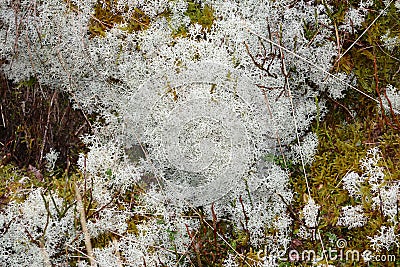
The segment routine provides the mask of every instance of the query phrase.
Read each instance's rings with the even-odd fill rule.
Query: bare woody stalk
[[[43,158],[46,141],[48,129],[49,129],[50,120],[51,110],[54,103],[55,98],[57,93],[57,91],[54,91],[48,110],[47,119],[43,136],[43,140],[41,148],[39,162],[39,166],[41,165]]]
[[[52,266],[51,263],[50,259],[49,254],[48,254],[44,244],[44,242],[40,241],[39,244],[41,253],[42,253],[44,261],[44,266],[46,267],[50,267]]]
[[[80,222],[82,227],[82,231],[84,235],[84,240],[87,253],[90,263],[91,267],[97,267],[96,261],[95,261],[92,247],[90,235],[87,227],[85,211],[82,199],[79,189],[76,183],[74,183],[75,195],[77,202],[77,207],[79,211],[80,215]]]

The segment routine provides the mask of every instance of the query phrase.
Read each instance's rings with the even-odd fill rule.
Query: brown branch
[[[248,224],[249,218],[247,215],[243,202],[242,196],[239,196],[239,201],[241,205],[243,214],[244,214],[245,223],[244,227],[243,227],[245,231],[248,235],[248,237],[250,237],[250,233],[248,228]]]
[[[352,115],[350,110],[345,106],[339,102],[332,98],[328,96],[327,97],[327,98],[344,109],[350,116],[353,121],[354,121],[354,116]]]
[[[40,153],[39,164],[38,164],[40,168],[43,158],[43,156],[46,142],[48,129],[49,129],[50,121],[51,109],[53,105],[55,98],[57,94],[57,90],[55,90],[51,99],[50,104],[48,110],[47,119],[43,136],[43,140]]]
[[[197,243],[195,241],[196,234],[193,234],[189,229],[188,225],[186,223],[185,225],[186,229],[190,239],[191,239],[191,244],[193,248],[194,252],[195,251],[197,263],[199,267],[202,267],[202,263],[201,261],[199,247],[201,246]]]
[[[217,237],[217,216],[214,209],[214,203],[212,203],[211,208],[212,215],[213,229],[214,244],[214,248],[217,250],[218,250]],[[215,262],[215,257],[213,253],[213,262]]]
[[[266,53],[266,48],[264,44],[260,38],[259,39],[259,40],[264,51],[263,56],[262,63],[257,62],[257,61],[251,53],[248,45],[245,41],[243,42],[245,46],[246,50],[252,61],[255,66],[261,70],[264,71],[271,77],[277,78],[277,75],[275,74],[270,73],[270,67],[272,64],[276,56],[273,52],[269,54],[271,58],[267,67],[268,68],[265,68],[265,64],[268,58],[269,58]]]
[[[379,104],[382,111],[382,116],[386,124],[393,128],[397,129],[398,131],[400,128],[400,123],[397,119],[397,117],[394,112],[390,99],[387,97],[386,90],[383,90],[384,95],[389,104],[390,112],[392,116],[395,123],[391,122],[388,118],[385,113],[385,110],[381,95],[381,91],[379,87],[379,81],[377,63],[377,59],[375,53],[374,54],[374,61],[373,63],[374,69],[375,89],[377,93],[379,101]]]

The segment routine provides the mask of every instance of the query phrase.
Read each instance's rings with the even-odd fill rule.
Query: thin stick
[[[85,246],[87,251],[87,253],[90,263],[92,267],[96,267],[97,265],[95,259],[94,261],[94,256],[92,247],[91,243],[91,239],[87,226],[85,211],[81,195],[78,187],[76,183],[74,183],[75,193],[76,193],[77,207],[79,211],[80,215],[80,222],[82,227],[82,231],[84,235]]]
[[[6,124],[4,115],[3,110],[2,104],[0,104],[0,108],[2,120],[2,125],[5,129],[6,128]]]
[[[76,251],[88,258],[91,259],[89,255],[86,254],[82,251],[68,244],[66,246],[71,248]],[[93,259],[92,260],[93,262],[98,263],[100,263]]]
[[[344,53],[340,55],[336,61],[337,62],[353,47],[361,38],[373,25],[386,11],[390,5],[393,1],[394,0],[391,0],[379,14],[371,23],[362,33],[347,49]]]
[[[46,267],[50,267],[52,266],[50,260],[49,254],[48,254],[44,244],[44,242],[40,241],[39,240],[39,244],[40,250],[43,256],[44,260],[44,264]]]
[[[39,168],[41,164],[42,163],[45,146],[46,144],[47,134],[50,122],[51,109],[53,105],[55,97],[57,93],[57,90],[55,90],[51,99],[51,101],[48,110],[47,119],[46,123],[43,137],[43,141],[41,147],[39,162]]]
[[[288,79],[288,73],[286,67],[285,59],[283,51],[284,46],[280,45],[279,47],[281,56],[282,64],[282,68],[283,74],[285,78],[285,82],[288,95],[292,111],[292,115],[295,129],[297,142],[299,147],[301,146],[300,141],[298,129],[298,123],[297,125],[296,115],[294,107],[293,98],[291,91],[290,86]],[[300,150],[300,156],[302,167],[303,172],[307,188],[307,192],[309,196],[310,199],[311,197],[311,193],[308,179],[307,174],[305,167],[304,157],[302,152]],[[323,250],[323,254],[326,262],[326,266],[328,266],[328,259],[325,250],[324,244],[321,237],[320,231],[317,227],[317,230],[322,248]]]
[[[295,129],[297,142],[299,147],[301,147],[299,135],[298,131],[298,127],[297,123],[295,110],[294,108],[293,97],[291,93],[290,85],[288,79],[288,73],[286,67],[285,59],[283,51],[283,46],[279,45],[280,50],[282,69],[283,74],[285,78],[285,86],[286,84],[285,90],[287,90],[287,92],[289,99],[292,111],[292,115]],[[305,168],[304,158],[303,157],[303,153],[300,153],[300,157],[302,165],[303,172],[307,188],[307,192],[310,197],[311,197],[311,195],[308,178],[307,175]]]

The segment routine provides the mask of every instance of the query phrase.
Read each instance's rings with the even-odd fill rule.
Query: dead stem
[[[97,266],[96,261],[95,263],[94,256],[91,241],[91,239],[87,226],[85,211],[81,195],[78,187],[76,183],[74,183],[75,192],[75,196],[77,201],[77,207],[79,211],[80,215],[80,222],[82,227],[82,231],[84,235],[85,246],[87,251],[87,253],[91,266],[93,267]]]
[[[43,141],[41,147],[39,162],[39,166],[40,168],[43,158],[44,151],[47,137],[47,133],[49,128],[50,121],[51,109],[53,105],[55,98],[57,94],[57,91],[55,90],[51,99],[50,104],[49,106],[47,115],[47,119],[43,136]]]

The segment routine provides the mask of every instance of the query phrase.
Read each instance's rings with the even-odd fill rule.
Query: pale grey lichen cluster
[[[97,112],[105,121],[102,125],[93,125],[93,135],[83,137],[90,150],[87,156],[82,155],[78,165],[91,176],[93,198],[102,208],[97,219],[87,223],[93,237],[112,230],[122,237],[105,248],[94,248],[94,254],[99,266],[118,266],[118,251],[127,264],[138,266],[155,266],[161,262],[170,266],[175,265],[176,253],[182,255],[180,265],[188,264],[186,252],[191,241],[186,227],[197,228],[195,220],[182,216],[189,209],[203,205],[211,217],[209,206],[213,201],[217,216],[228,218],[240,229],[246,219],[251,243],[256,246],[266,245],[272,252],[288,248],[291,220],[286,211],[293,197],[288,183],[290,174],[283,168],[262,159],[266,154],[274,156],[286,155],[299,162],[311,163],[318,139],[309,134],[302,146],[299,142],[292,150],[291,145],[301,136],[306,134],[319,109],[319,119],[324,115],[324,101],[315,102],[323,91],[335,98],[343,97],[347,86],[325,76],[332,66],[337,50],[334,43],[327,38],[333,33],[325,7],[312,1],[274,1],[258,0],[230,1],[208,0],[199,2],[212,6],[215,20],[209,32],[197,24],[192,24],[185,14],[186,1],[118,1],[118,8],[128,18],[137,6],[152,20],[149,28],[142,31],[128,33],[116,24],[102,37],[89,38],[87,27],[96,1],[71,0],[71,6],[60,0],[45,1],[1,1],[0,6],[0,58],[6,60],[2,67],[8,78],[18,82],[35,77],[41,85],[68,92],[76,107],[87,113]],[[7,223],[11,225],[7,233],[0,236],[0,245],[9,244],[12,256],[2,257],[9,266],[18,266],[13,257],[25,257],[32,262],[42,262],[44,250],[53,264],[60,262],[53,247],[76,233],[57,225],[73,218],[69,214],[54,223],[57,234],[52,233],[52,228],[42,229],[44,248],[40,248],[28,239],[18,239],[25,231],[18,231],[13,220],[21,215],[29,222],[24,210],[9,211],[2,227]],[[139,200],[139,206],[132,210],[128,203],[115,203],[112,195],[125,192],[149,173],[153,177],[151,183],[146,181],[148,192]],[[138,234],[126,234],[127,218],[137,214],[152,214],[138,229]],[[126,152],[133,147],[144,147],[143,158],[132,160]],[[182,25],[187,27],[187,37],[174,38],[172,32]],[[304,24],[317,30],[311,40],[305,36]],[[355,11],[347,18],[359,26],[362,16]],[[265,236],[265,227],[277,229],[274,236]],[[159,15],[167,8],[171,9],[171,20]],[[121,212],[116,205],[126,205],[128,212]],[[25,202],[21,205],[32,204],[32,209],[44,204]],[[57,249],[74,250],[59,244]],[[37,196],[39,191],[32,191],[30,198]],[[31,217],[32,223],[38,222],[39,217]],[[175,254],[165,248],[176,247]],[[341,74],[340,79],[348,79],[347,75]],[[316,69],[310,62],[321,67]],[[176,235],[172,240],[171,231]]]

